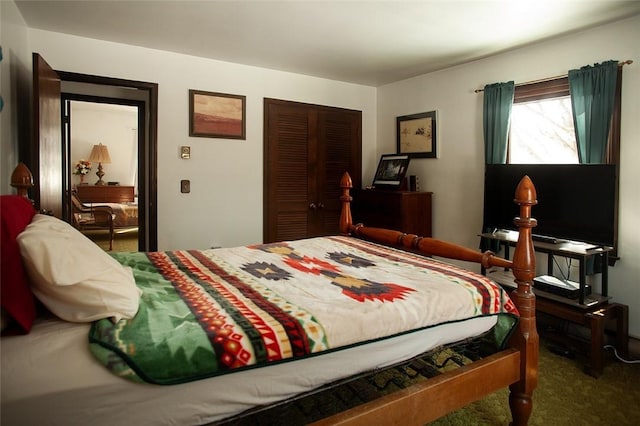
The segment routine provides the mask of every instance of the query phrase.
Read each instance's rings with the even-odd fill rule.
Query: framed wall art
[[[246,139],[246,97],[241,95],[235,95],[194,90],[189,90],[189,136],[217,138],[242,139]]]
[[[372,185],[373,187],[381,189],[399,189],[401,186],[405,176],[410,160],[409,155],[397,154],[385,154],[381,156],[378,167],[376,171]]]
[[[437,154],[436,125],[436,111],[429,112],[397,117],[397,152],[400,154],[406,154],[413,158],[436,158]]]

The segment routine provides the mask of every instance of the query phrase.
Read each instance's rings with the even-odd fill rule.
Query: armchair
[[[73,220],[73,224],[77,229],[81,231],[85,229],[107,229],[109,233],[109,251],[113,250],[114,230],[114,223],[115,215],[110,206],[88,206],[82,203],[75,192],[72,192]]]

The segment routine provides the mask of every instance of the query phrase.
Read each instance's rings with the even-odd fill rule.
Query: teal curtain
[[[586,66],[576,70],[569,70],[568,79],[573,112],[573,116],[579,159],[580,163],[599,164],[606,162],[607,144],[615,98],[617,79],[617,67],[618,61],[611,60],[591,66]]]
[[[513,81],[503,83],[496,83],[485,86],[484,91],[483,122],[483,126],[485,146],[485,160],[486,164],[505,164],[507,159],[507,145],[510,117],[513,103],[515,86]]]

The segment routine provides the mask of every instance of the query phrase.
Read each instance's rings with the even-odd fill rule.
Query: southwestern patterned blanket
[[[89,338],[91,352],[114,373],[132,380],[161,384],[177,384],[243,369],[315,355],[445,323],[465,320],[477,316],[498,315],[498,324],[493,330],[498,345],[505,343],[517,321],[518,313],[512,302],[501,288],[481,275],[431,259],[348,237],[322,237],[296,241],[213,250],[113,254],[123,265],[131,267],[142,294],[139,310],[135,318],[114,323],[107,319],[93,323]]]

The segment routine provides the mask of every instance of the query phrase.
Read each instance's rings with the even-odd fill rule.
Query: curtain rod
[[[516,84],[515,86],[521,86],[525,85],[538,83],[555,80],[561,78],[567,77],[569,75],[567,74],[566,74],[558,76],[552,77],[521,83]],[[634,60],[628,60],[618,63],[619,68],[625,65],[627,65],[632,64]],[[484,89],[475,89],[474,91],[475,93],[479,93],[484,91]]]

